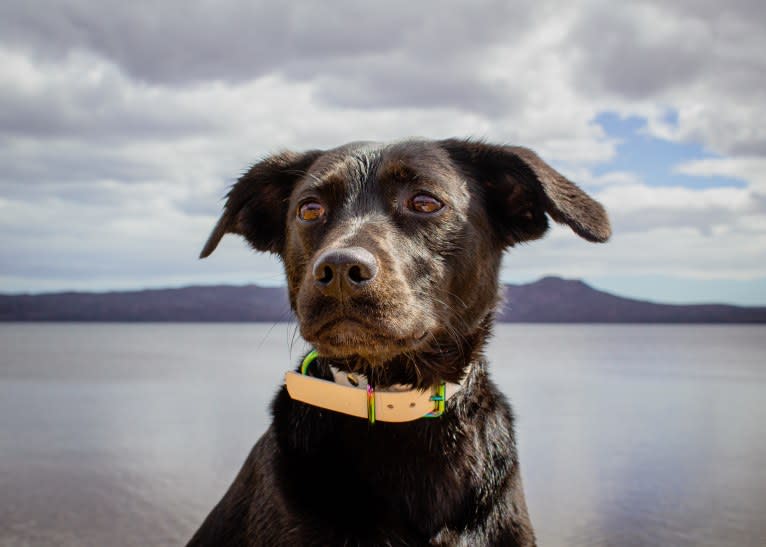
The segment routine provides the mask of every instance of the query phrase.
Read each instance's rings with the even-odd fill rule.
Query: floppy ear
[[[223,213],[210,235],[200,254],[200,258],[205,258],[213,252],[225,234],[230,233],[242,235],[255,250],[279,253],[283,249],[285,234],[285,224],[289,197],[295,184],[322,152],[315,150],[303,153],[286,152],[271,156],[252,166],[232,187],[228,193]]]
[[[590,197],[576,185],[552,168],[531,150],[521,147],[500,146],[465,140],[448,139],[440,143],[459,167],[483,187],[486,207],[492,221],[507,245],[542,237],[549,227],[546,213],[557,222],[569,225],[575,233],[587,240],[594,242],[605,242],[611,236],[611,229],[607,214],[602,205]]]

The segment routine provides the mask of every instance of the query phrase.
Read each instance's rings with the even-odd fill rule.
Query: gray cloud
[[[296,63],[305,71],[304,78],[322,74],[332,59],[360,58],[370,53],[381,54],[403,49],[426,58],[430,55],[444,59],[444,54],[498,40],[526,19],[523,7],[495,0],[466,4],[455,0],[423,5],[400,1],[364,5],[348,0],[328,4],[307,2],[229,2],[201,3],[176,1],[162,3],[105,1],[94,4],[86,0],[67,0],[50,5],[44,10],[27,2],[5,2],[0,10],[0,31],[7,43],[26,48],[43,57],[56,59],[72,50],[83,49],[93,51],[115,62],[136,78],[155,83],[180,84],[220,79],[236,82],[254,78]]]
[[[597,90],[601,86],[606,90],[630,99],[645,99],[674,86],[682,85],[698,75],[705,67],[706,48],[700,46],[709,36],[696,24],[666,37],[646,36],[645,23],[627,9],[615,12],[595,8],[583,16],[572,35],[573,42],[591,53],[582,59],[583,65],[578,72],[578,82],[584,89]]]
[[[185,113],[179,109],[174,112],[166,110],[166,104],[140,106],[126,104],[117,92],[113,94],[102,89],[99,96],[79,96],[68,100],[49,92],[35,97],[25,97],[0,89],[0,133],[9,136],[21,136],[39,138],[57,138],[75,135],[80,139],[87,138],[109,139],[119,142],[141,138],[169,138],[185,136],[192,134],[209,134],[216,129],[215,124],[198,113]]]
[[[424,108],[455,107],[496,117],[521,104],[522,93],[516,93],[481,72],[486,55],[497,45],[521,44],[523,37],[534,32],[546,11],[529,3],[489,0],[467,3],[456,0],[416,3],[401,1],[364,5],[351,1],[333,2],[331,6],[322,3],[226,2],[214,3],[164,2],[159,4],[104,1],[94,5],[86,0],[65,0],[42,11],[27,2],[6,2],[0,9],[0,32],[8,45],[26,51],[42,62],[60,62],[74,52],[89,52],[110,61],[135,80],[162,86],[197,86],[219,81],[235,84],[279,74],[293,82],[318,81],[317,100],[329,106],[343,108]],[[66,122],[10,105],[18,114],[4,124],[22,130],[52,131]],[[169,131],[182,127],[158,113],[154,123]]]
[[[438,65],[419,66],[411,60],[405,60],[394,56],[383,59],[376,59],[366,64],[367,73],[360,78],[350,79],[347,74],[354,71],[350,63],[336,67],[335,75],[321,76],[319,90],[316,96],[319,101],[336,107],[366,109],[377,108],[408,108],[429,109],[441,107],[454,107],[490,115],[506,115],[522,107],[524,99],[522,93],[510,94],[505,86],[492,86],[490,82],[484,82],[479,74],[471,74],[472,69],[464,70],[455,70]]]
[[[34,183],[80,183],[87,184],[97,181],[110,180],[128,183],[162,177],[165,166],[149,158],[126,154],[125,150],[111,146],[99,146],[96,142],[90,145],[75,141],[64,141],[49,142],[43,147],[35,146],[35,142],[27,139],[5,139],[5,143],[0,147],[0,181],[3,185],[4,195],[14,192],[13,188],[25,188]]]
[[[766,45],[763,33],[766,10],[762,2],[748,1],[728,3],[683,1],[675,2],[640,2],[623,5],[618,9],[608,9],[612,4],[597,1],[589,3],[581,10],[569,38],[576,47],[584,49],[588,54],[580,57],[579,83],[590,89],[599,85],[626,98],[647,98],[672,88],[679,88],[694,80],[704,80],[704,84],[742,91],[749,89],[748,84],[764,83],[766,63],[758,48]]]

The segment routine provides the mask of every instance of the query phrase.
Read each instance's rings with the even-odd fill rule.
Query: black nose
[[[354,291],[370,283],[376,276],[378,269],[377,261],[371,253],[362,247],[348,247],[325,250],[316,260],[313,269],[313,273],[316,285],[326,294],[338,296],[343,292]]]

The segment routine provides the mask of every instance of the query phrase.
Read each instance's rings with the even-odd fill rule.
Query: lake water
[[[283,375],[303,350],[290,325],[234,324],[0,324],[0,546],[138,546],[183,545],[227,488],[252,445],[268,425],[268,404]],[[489,351],[495,379],[514,405],[523,476],[529,509],[541,546],[764,546],[766,538],[766,328],[759,326],[679,326],[523,325],[499,325]]]

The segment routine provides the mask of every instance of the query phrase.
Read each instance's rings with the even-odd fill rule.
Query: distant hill
[[[208,322],[285,321],[291,319],[285,288],[246,286],[199,286],[176,289],[158,289],[102,293],[70,292],[33,295],[0,295],[0,321],[111,321]],[[578,280],[566,280],[555,277],[546,277],[532,284],[505,285],[505,302],[498,319],[505,322],[575,323],[583,322],[618,323],[766,323],[766,307],[745,307],[712,304],[696,305],[679,305],[659,304],[620,297],[597,290]]]
[[[248,285],[244,286],[196,286],[177,289],[157,289],[117,292],[69,292],[34,295],[0,295],[0,321],[112,321],[205,322],[228,321],[234,322],[249,321],[288,321],[291,317],[285,289]]]
[[[505,304],[499,316],[501,322],[542,322],[559,323],[576,322],[621,323],[766,323],[766,307],[746,307],[718,304],[677,305],[656,303],[621,297],[595,289],[580,280],[566,280],[555,277],[546,277],[530,284],[505,286]]]

